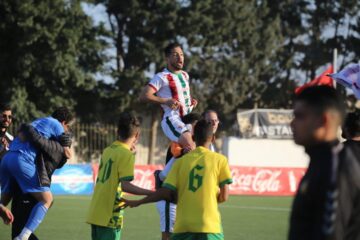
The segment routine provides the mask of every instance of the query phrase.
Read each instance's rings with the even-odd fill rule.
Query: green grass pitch
[[[292,198],[288,197],[261,197],[239,196],[231,196],[228,202],[220,205],[220,210],[222,217],[222,223],[226,240],[279,240],[286,239],[288,226],[288,222]],[[87,196],[55,196],[55,201],[52,208],[39,228],[36,233],[41,240],[83,240],[90,239],[90,226],[85,221],[86,216],[91,197]],[[159,223],[159,218],[154,204],[148,204],[138,208],[125,210],[125,225],[122,234],[122,240],[160,240]],[[0,223],[0,240],[10,239],[10,227]]]

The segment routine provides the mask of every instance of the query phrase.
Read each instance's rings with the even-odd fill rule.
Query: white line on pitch
[[[272,207],[262,207],[246,206],[229,205],[222,205],[224,206],[220,206],[220,208],[234,208],[241,209],[256,210],[260,210],[275,211],[288,212],[291,210],[288,208]]]

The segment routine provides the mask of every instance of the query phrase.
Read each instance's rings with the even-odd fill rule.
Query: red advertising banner
[[[233,179],[233,183],[229,186],[230,194],[243,195],[258,195],[281,196],[290,196],[295,194],[298,186],[306,170],[305,168],[283,168],[261,167],[235,167],[234,165],[231,169]]]
[[[305,168],[284,168],[262,167],[245,167],[231,166],[231,171],[233,179],[233,183],[229,187],[231,195],[257,195],[280,196],[291,196],[295,194],[300,181],[306,170]],[[132,182],[137,186],[148,189],[154,189],[155,183],[154,176],[153,174],[155,170],[164,168],[160,165],[140,165],[135,167],[134,181]],[[93,166],[94,173],[97,173],[98,166]]]
[[[148,189],[155,189],[155,184],[154,171],[158,169],[162,169],[164,167],[161,165],[140,165],[135,167],[134,179],[132,183],[140,187]]]

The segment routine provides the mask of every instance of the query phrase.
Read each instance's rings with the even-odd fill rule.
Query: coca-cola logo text
[[[265,169],[257,171],[253,173],[246,173],[242,174],[239,168],[234,168],[236,169],[232,169],[233,182],[230,186],[230,190],[233,191],[240,190],[245,191],[249,191],[261,193],[266,192],[276,192],[280,190],[281,185],[279,177],[282,173],[281,170],[274,171]]]
[[[230,190],[230,194],[260,195],[293,195],[296,191],[299,183],[304,174],[305,169],[293,168],[272,168],[238,167],[232,166],[231,170],[233,181],[229,188]]]

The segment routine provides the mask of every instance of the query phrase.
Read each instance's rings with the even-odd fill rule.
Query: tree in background
[[[31,1],[3,0],[0,4],[0,101],[11,99],[19,117],[26,120],[49,112],[58,105],[72,105],[83,122],[114,122],[118,113],[129,108],[139,111],[144,115],[151,113],[154,123],[158,113],[149,105],[139,104],[137,97],[139,92],[154,73],[162,69],[165,64],[162,50],[170,41],[177,41],[184,45],[186,70],[190,73],[193,94],[199,101],[199,111],[209,107],[221,112],[225,128],[234,123],[236,109],[254,107],[287,108],[291,106],[294,88],[298,83],[313,79],[317,73],[323,70],[331,63],[333,48],[339,48],[339,67],[343,67],[350,62],[357,61],[360,55],[360,15],[360,2],[353,0],[349,1],[331,0],[326,1],[314,0],[283,1],[265,0],[191,0],[183,1],[161,0],[133,0],[129,1],[103,0],[85,1],[104,5],[108,14],[109,32],[101,25],[96,27],[83,12],[80,0]],[[94,74],[104,72],[104,63],[114,62],[110,71],[114,82],[94,81]],[[103,52],[111,43],[116,51],[114,59],[109,59]]]
[[[103,53],[107,43],[100,37],[106,32],[102,26],[94,27],[91,18],[84,14],[80,1],[51,0],[47,1],[21,0],[2,0],[0,4],[0,74],[1,78],[0,85],[0,101],[6,101],[10,100],[19,120],[26,121],[44,114],[48,114],[55,108],[62,105],[77,107],[77,99],[81,94],[94,88],[97,84],[92,74],[102,71],[103,62],[107,59]]]
[[[139,106],[137,97],[140,91],[154,72],[164,67],[165,62],[162,52],[165,46],[171,41],[175,41],[178,34],[176,26],[179,17],[177,13],[180,4],[171,0],[153,1],[137,0],[127,1],[105,0],[97,0],[96,3],[100,3],[106,6],[112,34],[113,43],[116,49],[115,64],[112,75],[115,81],[113,87],[117,90],[113,92],[112,97],[115,100],[117,108],[120,111],[129,107],[136,108]],[[144,110],[142,104],[140,109]],[[147,77],[145,73],[149,73]]]
[[[278,16],[281,20],[281,34],[283,37],[283,42],[275,63],[278,69],[277,73],[262,97],[263,103],[261,106],[282,107],[287,107],[291,106],[292,95],[295,85],[302,85],[305,81],[309,81],[315,78],[315,76],[324,70],[332,63],[333,57],[333,49],[337,48],[339,53],[338,64],[337,68],[341,69],[351,62],[357,62],[360,55],[358,51],[360,45],[356,44],[359,34],[359,20],[360,1],[341,1],[337,0],[323,1],[306,0],[290,1],[275,1],[269,0],[268,4],[274,16]]]
[[[200,100],[199,110],[209,107],[217,109],[225,115],[236,110],[243,102],[249,102],[247,106],[258,100],[266,87],[261,78],[272,76],[275,69],[270,63],[275,60],[277,49],[280,42],[278,36],[280,32],[279,19],[269,17],[269,9],[265,4],[258,1],[214,1],[210,0],[181,2],[165,0],[161,1],[147,1],[143,0],[125,1],[108,0],[96,2],[106,5],[116,50],[116,67],[113,72],[115,80],[113,97],[119,109],[128,107],[137,108],[138,104],[137,98],[139,91],[149,79],[153,73],[164,67],[163,48],[171,41],[177,40],[184,45],[184,49],[187,56],[185,60],[186,68],[190,73],[194,96]],[[144,111],[144,105],[137,109]],[[155,108],[146,108],[152,110]]]
[[[182,33],[186,38],[189,46],[190,58],[189,67],[195,88],[195,93],[199,98],[202,108],[212,108],[220,112],[225,124],[234,121],[237,108],[251,108],[260,100],[267,87],[266,81],[276,74],[275,61],[281,45],[280,19],[272,16],[266,1],[237,1],[233,0],[221,1],[199,1],[193,0],[188,6],[181,9],[183,18],[182,25],[186,27]]]

